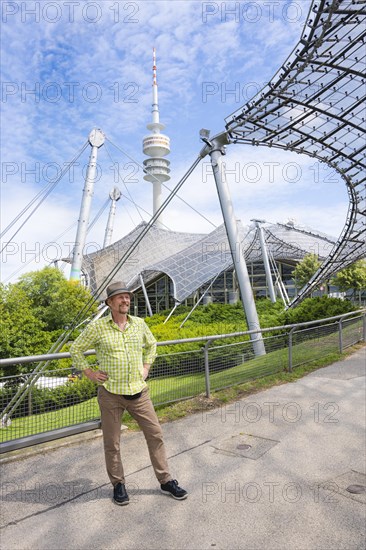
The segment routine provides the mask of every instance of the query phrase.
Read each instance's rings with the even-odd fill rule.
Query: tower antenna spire
[[[166,127],[162,124],[160,124],[159,108],[158,103],[158,92],[157,77],[156,54],[156,50],[154,46],[153,51],[153,81],[152,85],[153,91],[152,116],[152,124],[147,125],[147,128],[153,131],[162,130]]]
[[[156,67],[156,50],[154,46],[153,51],[153,85],[156,85],[157,87]]]
[[[150,158],[144,159],[145,174],[144,179],[153,183],[153,213],[155,214],[160,207],[162,203],[161,183],[170,180],[170,161],[163,158],[170,153],[170,138],[160,132],[166,127],[160,121],[158,98],[157,71],[156,56],[156,50],[154,46],[153,51],[153,71],[152,94],[152,122],[147,125],[147,129],[152,132],[143,138],[143,153]],[[161,215],[155,224],[160,227],[163,226]]]

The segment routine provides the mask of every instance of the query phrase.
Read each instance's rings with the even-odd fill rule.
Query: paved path
[[[366,493],[354,494],[346,490],[351,485],[366,485],[365,466],[365,347],[344,360],[319,370],[293,383],[277,386],[216,410],[198,414],[163,425],[172,473],[189,492],[188,500],[176,501],[160,493],[150,465],[145,443],[140,433],[122,435],[124,460],[131,503],[124,508],[112,504],[110,487],[105,473],[101,438],[95,439],[2,464],[1,468],[2,510],[1,549],[127,549],[251,549],[352,550],[365,548],[365,513]]]

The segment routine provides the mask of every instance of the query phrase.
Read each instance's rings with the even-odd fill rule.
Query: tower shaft
[[[160,132],[165,128],[160,122],[158,98],[157,73],[156,58],[156,51],[154,47],[153,52],[153,72],[152,95],[152,122],[147,125],[148,130],[152,132],[143,138],[143,153],[150,158],[144,159],[144,179],[153,184],[153,215],[158,211],[162,203],[162,183],[170,179],[170,162],[165,158],[170,152],[170,141],[169,137]],[[163,226],[161,215],[156,222],[156,225]]]

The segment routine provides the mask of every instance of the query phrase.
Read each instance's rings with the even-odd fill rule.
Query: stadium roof
[[[209,282],[222,272],[233,268],[233,263],[225,228],[223,224],[208,235],[173,232],[158,228],[154,226],[141,242],[136,252],[114,277],[126,281],[134,291],[141,286],[140,274],[146,283],[162,273],[169,276],[173,284],[173,295],[176,302],[181,302],[202,286]],[[294,223],[290,222],[286,224],[265,224],[263,228],[268,252],[274,260],[301,260],[306,254],[316,253],[321,261],[326,258],[337,239],[307,228],[296,227]],[[128,235],[102,251],[85,256],[83,269],[88,272],[92,290],[95,290],[106,275],[117,262],[146,224],[142,223]],[[238,230],[241,242],[240,248],[248,262],[262,260],[258,230],[254,225],[244,226],[237,220]]]
[[[321,261],[325,260],[336,241],[335,238],[307,227],[299,226],[295,226],[294,222],[290,221],[285,224],[278,223],[276,224],[268,224],[263,227],[265,239],[269,254],[273,259],[280,260],[300,260],[307,254],[311,253],[316,254]],[[251,241],[245,252],[245,257],[251,261],[260,260],[262,256],[257,228],[252,230]]]
[[[153,225],[141,241],[135,251],[115,274],[114,279],[124,280],[128,285],[136,274],[143,272],[146,267],[157,261],[161,261],[201,239],[204,235],[200,234],[183,233],[165,230]],[[87,277],[90,288],[94,293],[102,285],[118,262],[143,231],[148,223],[142,221],[137,227],[124,237],[109,246],[98,251],[84,256],[82,268]]]

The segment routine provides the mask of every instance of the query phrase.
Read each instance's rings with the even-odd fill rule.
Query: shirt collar
[[[110,312],[109,312],[105,318],[106,318],[107,322],[115,324],[115,323]],[[127,320],[129,324],[133,322],[133,319],[131,315],[129,314],[127,314]]]

